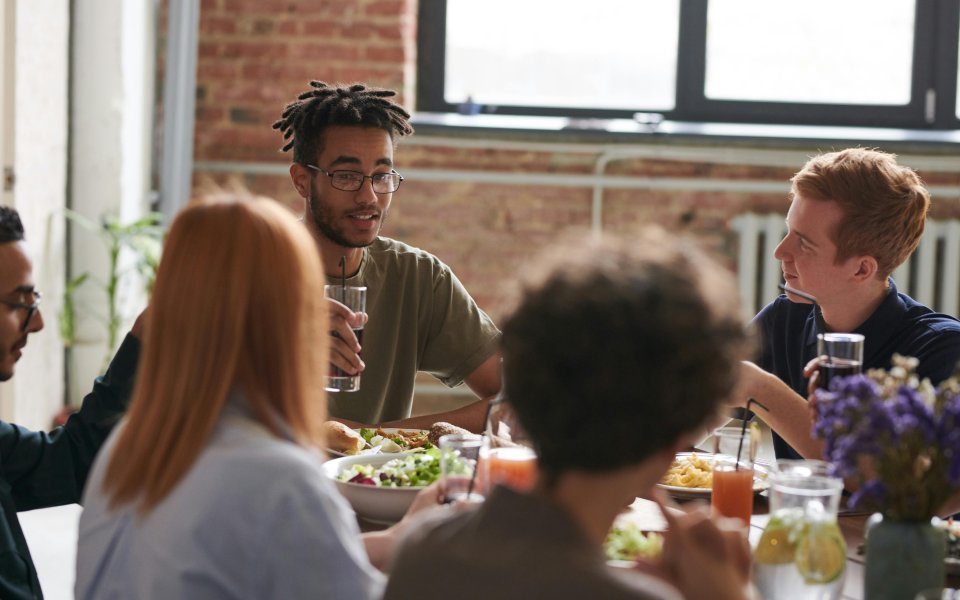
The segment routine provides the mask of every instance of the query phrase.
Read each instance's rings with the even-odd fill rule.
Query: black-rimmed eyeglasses
[[[26,293],[33,296],[33,302],[29,304],[21,302],[17,302],[1,299],[0,302],[1,303],[15,309],[22,309],[27,311],[27,315],[21,330],[22,332],[26,332],[33,317],[39,307],[43,295],[38,291],[34,290]]]
[[[373,191],[378,194],[394,193],[399,187],[404,178],[394,170],[388,173],[378,173],[368,176],[356,171],[340,170],[329,172],[315,165],[305,163],[304,166],[328,176],[331,180],[331,185],[336,189],[343,191],[356,191],[360,189],[367,178],[371,180]]]

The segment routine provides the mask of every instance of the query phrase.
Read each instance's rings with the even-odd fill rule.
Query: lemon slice
[[[754,552],[754,560],[756,563],[773,565],[778,564],[786,564],[794,561],[794,546],[789,539],[789,529],[785,527],[768,529],[763,532],[762,536]]]
[[[803,537],[798,541],[795,554],[796,567],[807,584],[826,584],[834,581],[843,574],[846,562],[846,547],[836,523],[829,522],[825,523],[812,523]]]
[[[754,561],[763,564],[785,564],[793,562],[796,546],[795,542],[796,536],[792,534],[795,524],[793,519],[784,519],[777,515],[770,517],[754,552]]]

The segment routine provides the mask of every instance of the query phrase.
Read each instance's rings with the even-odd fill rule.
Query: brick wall
[[[415,70],[416,0],[206,0],[202,3],[198,69],[195,160],[289,164],[289,156],[278,153],[281,137],[269,127],[285,104],[306,88],[308,79],[345,82],[358,81],[399,90],[408,109],[412,109]],[[531,254],[566,231],[590,227],[592,188],[586,187],[418,180],[411,176],[396,195],[385,233],[432,251],[452,266],[483,307],[499,317],[503,286]],[[783,190],[761,192],[684,189],[607,189],[603,197],[603,228],[625,234],[650,221],[700,237],[732,265],[738,247],[727,222],[742,211],[786,212],[786,181],[799,166],[741,166],[703,160],[630,159],[611,163],[605,172],[614,176],[781,183]],[[593,152],[476,148],[462,148],[431,135],[431,143],[402,143],[397,154],[398,169],[419,171],[521,173],[551,175],[591,175],[599,155]],[[252,189],[300,210],[302,204],[285,175],[240,175],[236,175]],[[922,172],[930,184],[960,185],[958,172]],[[936,201],[934,217],[960,216],[960,202]],[[794,143],[789,147],[800,156],[817,153],[818,147],[800,148]],[[196,176],[224,179],[223,173],[200,173]]]
[[[307,87],[308,80],[345,81],[364,81],[402,91],[412,84],[415,37],[416,0],[204,0],[201,4],[200,36],[198,46],[197,103],[195,153],[197,159],[252,161],[284,160],[276,152],[280,139],[268,126],[277,119],[283,106]]]

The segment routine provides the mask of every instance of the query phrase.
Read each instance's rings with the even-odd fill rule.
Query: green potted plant
[[[108,263],[105,278],[96,276],[86,271],[70,279],[65,286],[62,311],[59,320],[60,333],[67,351],[71,352],[78,342],[77,318],[82,314],[92,314],[103,323],[105,345],[102,369],[106,368],[116,347],[124,316],[121,312],[121,284],[126,278],[136,276],[141,280],[148,298],[152,289],[159,260],[164,231],[160,213],[152,212],[132,222],[122,223],[115,215],[105,215],[98,223],[68,208],[65,214],[69,220],[97,236],[106,250]],[[82,288],[91,285],[100,290],[105,301],[106,313],[102,315],[79,304],[77,292]],[[121,259],[125,251],[134,257],[132,261]]]

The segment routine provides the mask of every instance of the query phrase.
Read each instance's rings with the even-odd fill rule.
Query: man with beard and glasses
[[[449,267],[426,251],[379,235],[395,193],[404,179],[394,168],[394,150],[397,139],[413,132],[407,112],[391,100],[395,91],[372,89],[360,84],[338,87],[311,80],[310,88],[285,107],[280,120],[272,125],[288,140],[282,151],[294,150],[290,174],[295,188],[305,201],[304,223],[320,248],[328,283],[339,284],[344,274],[346,285],[368,287],[362,350],[353,329],[363,324],[365,317],[329,299],[331,323],[331,363],[352,375],[362,373],[360,390],[329,395],[330,416],[358,423],[386,423],[410,427],[428,427],[440,419],[475,431],[481,429],[488,401],[500,390],[499,331],[489,317],[479,308]],[[481,400],[447,413],[410,418],[416,372],[428,372],[450,387],[465,383]]]
[[[126,408],[132,389],[142,334],[141,316],[115,356],[106,374],[95,382],[92,392],[85,397],[80,410],[69,418],[65,425],[50,432],[35,432],[0,420],[0,504],[4,517],[0,522],[0,599],[42,599],[38,577],[16,512],[79,502],[94,456]],[[40,331],[45,325],[39,306],[41,296],[35,287],[22,224],[17,211],[0,205],[0,381],[10,380],[30,334]]]
[[[806,398],[816,384],[817,332],[850,332],[864,334],[863,369],[890,368],[893,353],[919,358],[918,375],[937,384],[951,375],[960,359],[960,323],[956,318],[935,312],[899,291],[890,274],[912,254],[920,242],[930,202],[929,194],[916,172],[897,163],[894,155],[858,147],[815,156],[792,178],[791,202],[786,219],[787,233],[773,254],[781,263],[786,286],[817,299],[820,316],[809,300],[789,292],[763,308],[753,321],[762,342],[757,363],[745,363],[741,403],[753,396],[770,409],[760,414],[775,432],[774,443],[778,458],[822,457],[822,442],[812,437],[813,416]]]

